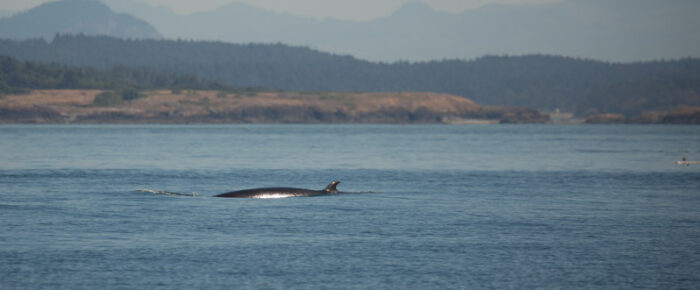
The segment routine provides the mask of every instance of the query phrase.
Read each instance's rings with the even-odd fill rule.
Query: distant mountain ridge
[[[0,38],[19,39],[19,40],[37,38],[51,39],[57,34],[71,34],[102,35],[122,38],[145,39],[158,39],[162,37],[158,31],[146,22],[127,14],[118,14],[101,2],[85,0],[65,0],[54,2],[49,2],[25,11],[0,19]]]
[[[472,59],[487,55],[553,54],[617,62],[695,57],[700,57],[700,18],[696,15],[700,8],[700,1],[692,0],[569,0],[547,4],[516,5],[494,4],[456,14],[436,11],[421,2],[409,3],[387,17],[364,22],[328,19],[320,20],[273,12],[239,3],[225,5],[215,10],[182,15],[163,7],[155,7],[132,0],[102,0],[117,11],[129,13],[148,21],[170,39],[214,40],[239,43],[281,43],[306,46],[334,53],[353,55],[358,58],[376,61],[459,59]]]
[[[231,3],[213,10],[183,15],[164,7],[156,7],[133,0],[101,0],[114,10],[125,14],[117,14],[95,0],[65,0],[43,4],[25,12],[0,14],[0,38],[25,39],[41,37],[48,40],[57,33],[68,34],[105,35],[121,38],[161,38],[161,33],[166,38],[233,42],[238,43],[280,43],[305,46],[333,53],[346,54],[373,61],[421,61],[443,59],[472,59],[487,55],[553,54],[616,62],[628,62],[689,57],[700,57],[700,17],[695,17],[700,8],[700,1],[690,0],[568,0],[546,4],[513,5],[493,4],[455,14],[437,11],[422,2],[407,3],[391,15],[370,21],[320,20],[273,12],[239,3]]]
[[[535,55],[514,57],[490,56],[469,61],[449,60],[413,63],[408,62],[386,63],[369,62],[345,55],[336,55],[306,48],[277,44],[232,44],[228,43],[161,40],[121,40],[116,38],[61,35],[49,43],[43,40],[12,41],[0,39],[0,55],[8,55],[19,59],[103,68],[118,66],[145,68],[170,73],[191,74],[241,87],[259,87],[300,91],[431,92],[452,94],[466,97],[484,105],[527,107],[547,111],[559,109],[583,116],[600,113],[621,113],[631,117],[650,111],[669,111],[678,106],[700,106],[700,59],[686,59],[624,64],[616,64],[557,56]]]

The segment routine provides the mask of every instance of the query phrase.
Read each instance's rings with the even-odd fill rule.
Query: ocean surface
[[[0,289],[298,289],[379,288],[402,289],[560,288],[633,289],[700,289],[700,165],[683,166],[674,164],[679,159],[700,160],[700,126],[568,125],[43,125],[0,125]],[[211,196],[238,189],[279,186],[323,189],[331,180],[340,180],[341,195],[271,199],[225,199]],[[190,196],[167,196],[140,190],[179,192]]]

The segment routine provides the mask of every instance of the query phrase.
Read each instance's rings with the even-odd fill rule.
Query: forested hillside
[[[204,80],[197,76],[182,74],[156,72],[142,68],[130,68],[119,66],[104,70],[100,70],[92,68],[70,67],[65,65],[54,64],[43,64],[31,61],[20,62],[13,58],[5,56],[0,56],[0,94],[19,94],[28,92],[33,89],[101,89],[124,90],[167,89],[187,89],[236,91],[233,87],[216,82]]]
[[[690,59],[624,64],[614,64],[580,59],[541,55],[511,57],[505,56],[488,56],[473,60],[447,60],[424,62],[373,63],[346,56],[329,54],[302,47],[295,47],[278,44],[231,44],[227,43],[160,40],[123,40],[106,37],[72,36],[58,36],[51,42],[40,40],[16,41],[0,40],[0,54],[7,55],[26,60],[103,68],[110,68],[118,65],[134,68],[146,68],[167,73],[187,73],[223,82],[229,85],[303,91],[419,91],[455,94],[469,98],[481,104],[526,107],[547,110],[573,111],[580,115],[599,113],[621,113],[631,116],[654,110],[666,111],[681,105],[700,106],[700,59]]]

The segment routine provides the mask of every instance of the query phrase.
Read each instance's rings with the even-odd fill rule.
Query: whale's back
[[[216,195],[213,197],[240,198],[282,198],[286,197],[309,196],[332,194],[340,193],[336,188],[340,181],[332,181],[327,187],[322,190],[313,190],[297,188],[281,187],[260,188],[240,190]]]
[[[240,198],[280,198],[287,197],[306,196],[310,196],[323,194],[326,193],[322,191],[318,191],[296,188],[276,187],[274,188],[266,188],[248,189],[244,190],[236,191],[215,195],[215,197]]]

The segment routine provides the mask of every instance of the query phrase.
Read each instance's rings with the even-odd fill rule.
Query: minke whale
[[[275,198],[298,197],[302,197],[326,195],[341,193],[335,188],[341,181],[332,181],[325,189],[319,190],[313,190],[297,188],[277,187],[248,189],[219,194],[213,197],[236,198]]]

